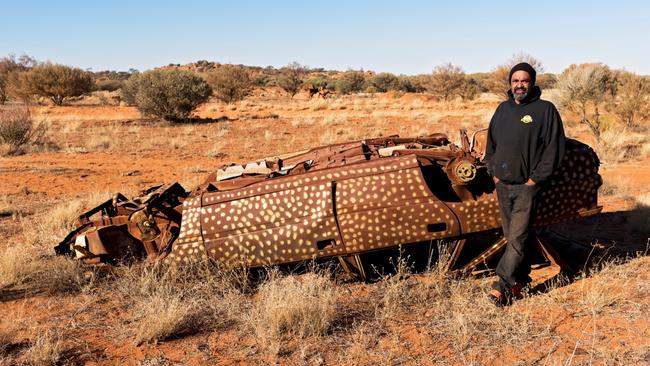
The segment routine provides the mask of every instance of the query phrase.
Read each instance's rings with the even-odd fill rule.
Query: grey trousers
[[[495,185],[500,209],[504,236],[507,241],[506,249],[497,266],[496,271],[500,281],[493,283],[493,287],[503,293],[516,284],[525,285],[531,281],[529,276],[531,269],[529,260],[532,243],[531,228],[535,210],[536,197],[539,190],[538,185],[530,186],[523,184],[508,184],[500,182]]]

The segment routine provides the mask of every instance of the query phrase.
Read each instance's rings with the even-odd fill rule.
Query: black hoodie
[[[565,147],[565,136],[560,116],[554,105],[550,102],[540,99],[541,91],[538,86],[533,86],[528,97],[519,104],[515,102],[512,91],[508,91],[509,99],[498,106],[490,122],[488,133],[485,159],[490,174],[509,184],[523,184],[530,178],[536,183],[543,183],[557,169],[564,155]]]

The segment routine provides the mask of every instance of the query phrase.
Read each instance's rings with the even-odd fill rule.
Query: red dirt
[[[0,193],[16,211],[21,211],[31,220],[47,208],[87,192],[124,192],[128,194],[159,182],[186,181],[197,183],[220,164],[300,149],[317,144],[328,126],[313,125],[294,127],[291,122],[307,113],[322,118],[318,111],[281,111],[279,118],[250,119],[243,116],[257,113],[263,116],[274,111],[272,106],[254,100],[255,111],[202,107],[201,117],[238,119],[228,123],[228,131],[226,137],[211,137],[223,122],[190,126],[191,131],[183,135],[181,128],[162,124],[153,128],[140,121],[138,112],[129,107],[43,107],[36,115],[50,119],[55,127],[79,121],[82,129],[68,133],[57,131],[54,138],[77,147],[100,126],[119,124],[123,132],[131,125],[140,126],[139,138],[128,138],[134,146],[140,141],[161,139],[166,141],[175,136],[181,136],[188,141],[186,146],[175,149],[150,146],[139,149],[127,145],[126,151],[91,151],[87,153],[46,152],[3,158],[0,162]],[[211,365],[273,363],[277,361],[258,353],[253,336],[236,329],[205,331],[156,344],[134,345],[131,339],[107,337],[117,323],[125,321],[126,315],[119,299],[83,294],[58,298],[19,292],[11,298],[3,291],[0,306],[1,314],[21,314],[31,324],[62,327],[67,329],[65,345],[69,362],[91,365],[139,365],[146,361],[149,365],[160,364]],[[570,308],[538,308],[535,313],[554,320],[550,323],[562,337],[576,340],[552,345],[552,362],[565,362],[572,353],[576,362],[589,362],[588,350],[593,328],[601,329],[599,341],[611,342],[611,348],[648,348],[649,324],[647,320],[631,326],[623,314],[612,313],[596,318],[574,314]],[[427,335],[421,319],[405,313],[405,321],[392,323],[387,335],[380,336],[372,349],[359,349],[358,344],[342,353],[364,357],[355,359],[356,364],[368,365],[386,362],[386,353],[407,356],[405,364],[437,364],[431,359],[441,359],[456,352],[445,342],[434,341]],[[588,235],[583,239],[643,246],[642,239],[621,229],[625,214],[631,207],[631,200],[609,196],[600,198],[606,214],[600,218],[564,225],[558,230]],[[622,177],[629,187],[629,195],[636,196],[650,192],[650,160],[639,161],[603,167],[601,173],[605,180]],[[310,344],[303,359],[300,355],[302,345],[295,341],[284,344],[282,352],[289,354],[278,362],[285,364],[301,363],[334,364],[331,352],[342,346],[329,343],[325,345]],[[528,363],[545,356],[541,350],[508,349],[498,354],[473,355],[470,359],[480,364],[497,364]],[[21,241],[20,222],[5,216],[0,219],[4,244]],[[487,124],[481,117],[485,112],[480,110],[469,116],[445,115],[439,122],[454,125],[464,121]],[[365,298],[371,285],[354,284],[345,286],[351,297]],[[384,134],[399,133],[399,126],[392,120],[381,120]],[[218,141],[225,156],[216,158],[205,156],[206,150]],[[433,101],[418,95],[406,94],[399,98],[401,103],[417,100],[429,103]],[[359,134],[376,132],[377,126],[353,126]],[[27,339],[35,333],[29,328],[18,332],[14,339]],[[647,306],[650,301],[650,293],[646,292],[646,297],[632,300]],[[480,108],[490,110],[495,102],[480,103]],[[536,272],[537,279],[549,276],[549,272]],[[264,131],[272,131],[273,136],[266,139]],[[650,261],[645,257],[642,263],[647,269]],[[573,283],[568,289],[585,284]],[[119,139],[119,134],[112,134],[111,139]],[[386,93],[382,98],[396,98]],[[437,126],[428,126],[435,133]],[[600,358],[605,364],[611,360]]]

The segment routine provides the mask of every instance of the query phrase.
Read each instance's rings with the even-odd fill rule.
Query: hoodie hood
[[[518,106],[525,105],[529,104],[535,101],[540,99],[541,95],[541,90],[538,86],[534,85],[531,90],[528,94],[526,98],[521,101],[518,105],[515,100],[513,95],[512,90],[508,90],[509,103],[514,106]]]

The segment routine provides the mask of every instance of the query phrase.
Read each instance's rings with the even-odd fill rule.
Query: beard
[[[516,101],[521,101],[525,99],[528,95],[528,89],[524,88],[515,88],[517,89],[513,89],[513,96]]]

